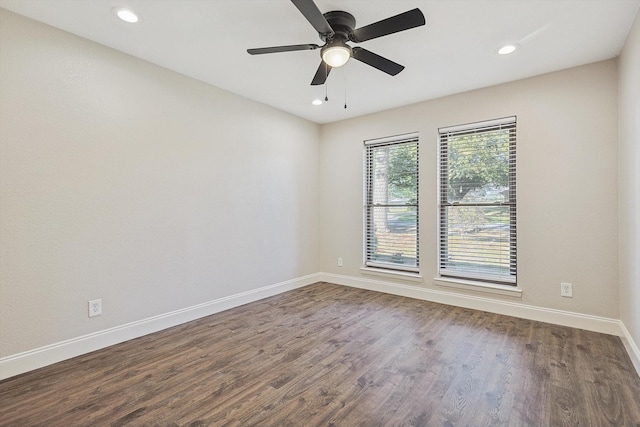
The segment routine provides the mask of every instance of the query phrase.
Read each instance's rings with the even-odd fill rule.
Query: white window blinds
[[[439,129],[439,275],[511,284],[515,284],[517,272],[516,219],[516,117],[509,117],[503,119]]]
[[[366,266],[413,272],[419,272],[418,228],[418,168],[418,133],[375,140],[365,141],[365,207],[364,218],[365,226],[364,261]]]

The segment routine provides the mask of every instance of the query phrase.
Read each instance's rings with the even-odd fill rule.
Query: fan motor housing
[[[329,37],[321,34],[321,39],[325,41],[336,38],[343,39],[344,41],[349,40],[349,36],[356,24],[355,17],[349,13],[344,11],[331,11],[323,14],[323,15],[335,33],[333,36]]]

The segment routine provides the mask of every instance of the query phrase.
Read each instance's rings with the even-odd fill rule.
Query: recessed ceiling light
[[[517,45],[509,44],[503,46],[498,50],[498,54],[503,55],[507,55],[512,53],[517,49]]]
[[[138,15],[136,13],[129,9],[123,8],[115,8],[114,11],[117,16],[122,20],[128,23],[135,23],[139,21],[140,19]]]
[[[313,105],[317,106],[322,104],[322,100],[318,99],[314,99],[312,102]]]

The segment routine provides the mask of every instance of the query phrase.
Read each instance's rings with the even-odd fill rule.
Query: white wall
[[[319,271],[318,186],[319,126],[61,31],[0,9],[0,266],[0,353],[2,357]],[[87,300],[101,297],[104,315],[88,319]]]
[[[619,206],[619,246],[620,290],[620,317],[636,344],[640,346],[640,14],[639,14],[629,35],[619,63]]]
[[[420,134],[420,253],[423,283],[406,283],[415,286],[438,289],[432,282],[437,273],[437,128],[514,115],[518,118],[517,164],[518,184],[518,280],[523,292],[521,303],[617,319],[619,314],[617,254],[617,64],[615,60],[602,62],[435,100],[323,126],[321,140],[321,267],[324,272],[361,278],[362,252],[362,160],[363,140],[416,131]],[[575,296],[571,299],[560,297],[560,282],[573,282]],[[337,267],[337,257],[344,258],[344,268]],[[513,300],[508,297],[490,295],[491,298]]]

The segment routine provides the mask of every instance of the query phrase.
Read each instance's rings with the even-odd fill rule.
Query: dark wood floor
[[[0,382],[0,425],[22,426],[346,426],[640,426],[640,381],[618,337],[323,283],[319,283],[99,351]]]

